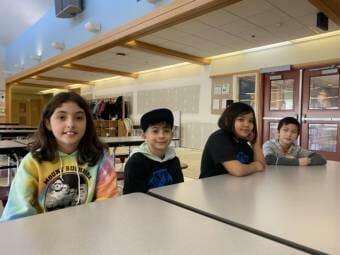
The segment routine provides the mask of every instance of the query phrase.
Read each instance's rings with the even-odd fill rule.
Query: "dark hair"
[[[31,147],[31,152],[33,157],[40,162],[43,161],[54,161],[57,157],[57,142],[52,132],[45,126],[45,121],[50,119],[55,110],[64,103],[71,102],[75,103],[84,110],[86,118],[86,127],[85,132],[78,146],[78,155],[77,159],[78,163],[82,164],[87,162],[90,166],[95,165],[98,160],[102,157],[103,152],[106,147],[99,139],[96,133],[94,122],[88,105],[84,98],[73,92],[63,92],[54,96],[45,107],[42,113],[41,118],[35,138],[35,139]]]
[[[253,130],[254,134],[254,137],[252,141],[250,141],[252,144],[256,142],[258,134],[257,130],[256,119],[255,114],[253,109],[250,105],[243,103],[239,102],[235,102],[237,103],[233,103],[227,108],[226,108],[220,117],[218,121],[218,125],[221,129],[226,131],[234,135],[235,133],[234,126],[235,128],[235,119],[240,116],[247,114],[252,113],[254,118],[254,126]]]
[[[287,125],[292,124],[296,125],[298,129],[298,134],[300,134],[300,128],[301,128],[299,123],[297,119],[293,117],[286,117],[280,120],[278,125],[277,130],[280,131],[280,129],[281,129],[283,125]]]

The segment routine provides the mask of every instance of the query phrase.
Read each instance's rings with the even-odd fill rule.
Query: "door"
[[[322,155],[327,159],[340,161],[340,100],[339,96],[340,92],[340,77],[338,65],[323,67],[317,67],[315,68],[263,75],[264,83],[264,105],[263,128],[263,142],[269,139],[274,138],[277,132],[277,124],[280,119],[287,116],[292,116],[297,118],[301,124],[301,133],[297,142],[305,148],[316,152]]]
[[[302,131],[301,136],[301,145],[305,148],[315,151],[330,160],[335,160],[340,161],[340,145],[339,141],[340,125],[340,109],[339,86],[340,77],[338,68],[336,65],[330,66],[308,69],[304,70],[303,79]]]
[[[299,70],[295,70],[291,71],[281,72],[266,74],[263,76],[264,82],[264,88],[263,131],[263,142],[275,137],[278,123],[281,118],[288,116],[299,118],[300,107],[299,100],[300,96],[299,91]]]

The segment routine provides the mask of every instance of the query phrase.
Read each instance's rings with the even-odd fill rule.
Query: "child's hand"
[[[253,140],[255,136],[254,132],[252,131],[248,136],[246,139],[247,141],[252,142],[253,142]]]
[[[299,165],[302,166],[306,166],[310,164],[311,162],[310,158],[306,157],[304,158],[299,158]]]

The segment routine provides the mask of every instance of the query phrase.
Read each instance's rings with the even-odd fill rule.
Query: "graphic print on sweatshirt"
[[[250,163],[250,159],[249,155],[245,154],[247,153],[242,152],[238,152],[236,156],[236,159],[241,162],[241,163],[246,164]]]
[[[169,173],[167,169],[159,169],[152,173],[151,177],[149,179],[148,184],[148,188],[150,189],[165,186],[173,183],[173,179],[171,175]]]
[[[59,176],[50,182],[49,183],[46,192],[45,200],[44,205],[46,211],[51,211],[76,205],[77,203],[79,194],[78,189],[78,178],[76,173],[65,173],[67,174],[62,174],[62,178]],[[79,204],[84,204],[87,197],[88,190],[88,186],[86,181],[84,177],[85,176],[79,175],[80,181],[80,197]]]

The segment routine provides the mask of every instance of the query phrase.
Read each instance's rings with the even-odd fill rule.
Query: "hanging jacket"
[[[117,195],[116,177],[111,157],[105,152],[103,156],[93,167],[86,164],[78,165],[77,160],[78,151],[71,154],[66,154],[59,151],[59,158],[53,162],[47,161],[40,162],[33,158],[31,153],[27,154],[22,161],[18,169],[10,190],[8,201],[1,217],[1,221],[10,220],[45,212],[91,202],[97,200],[101,200],[113,197]]]

